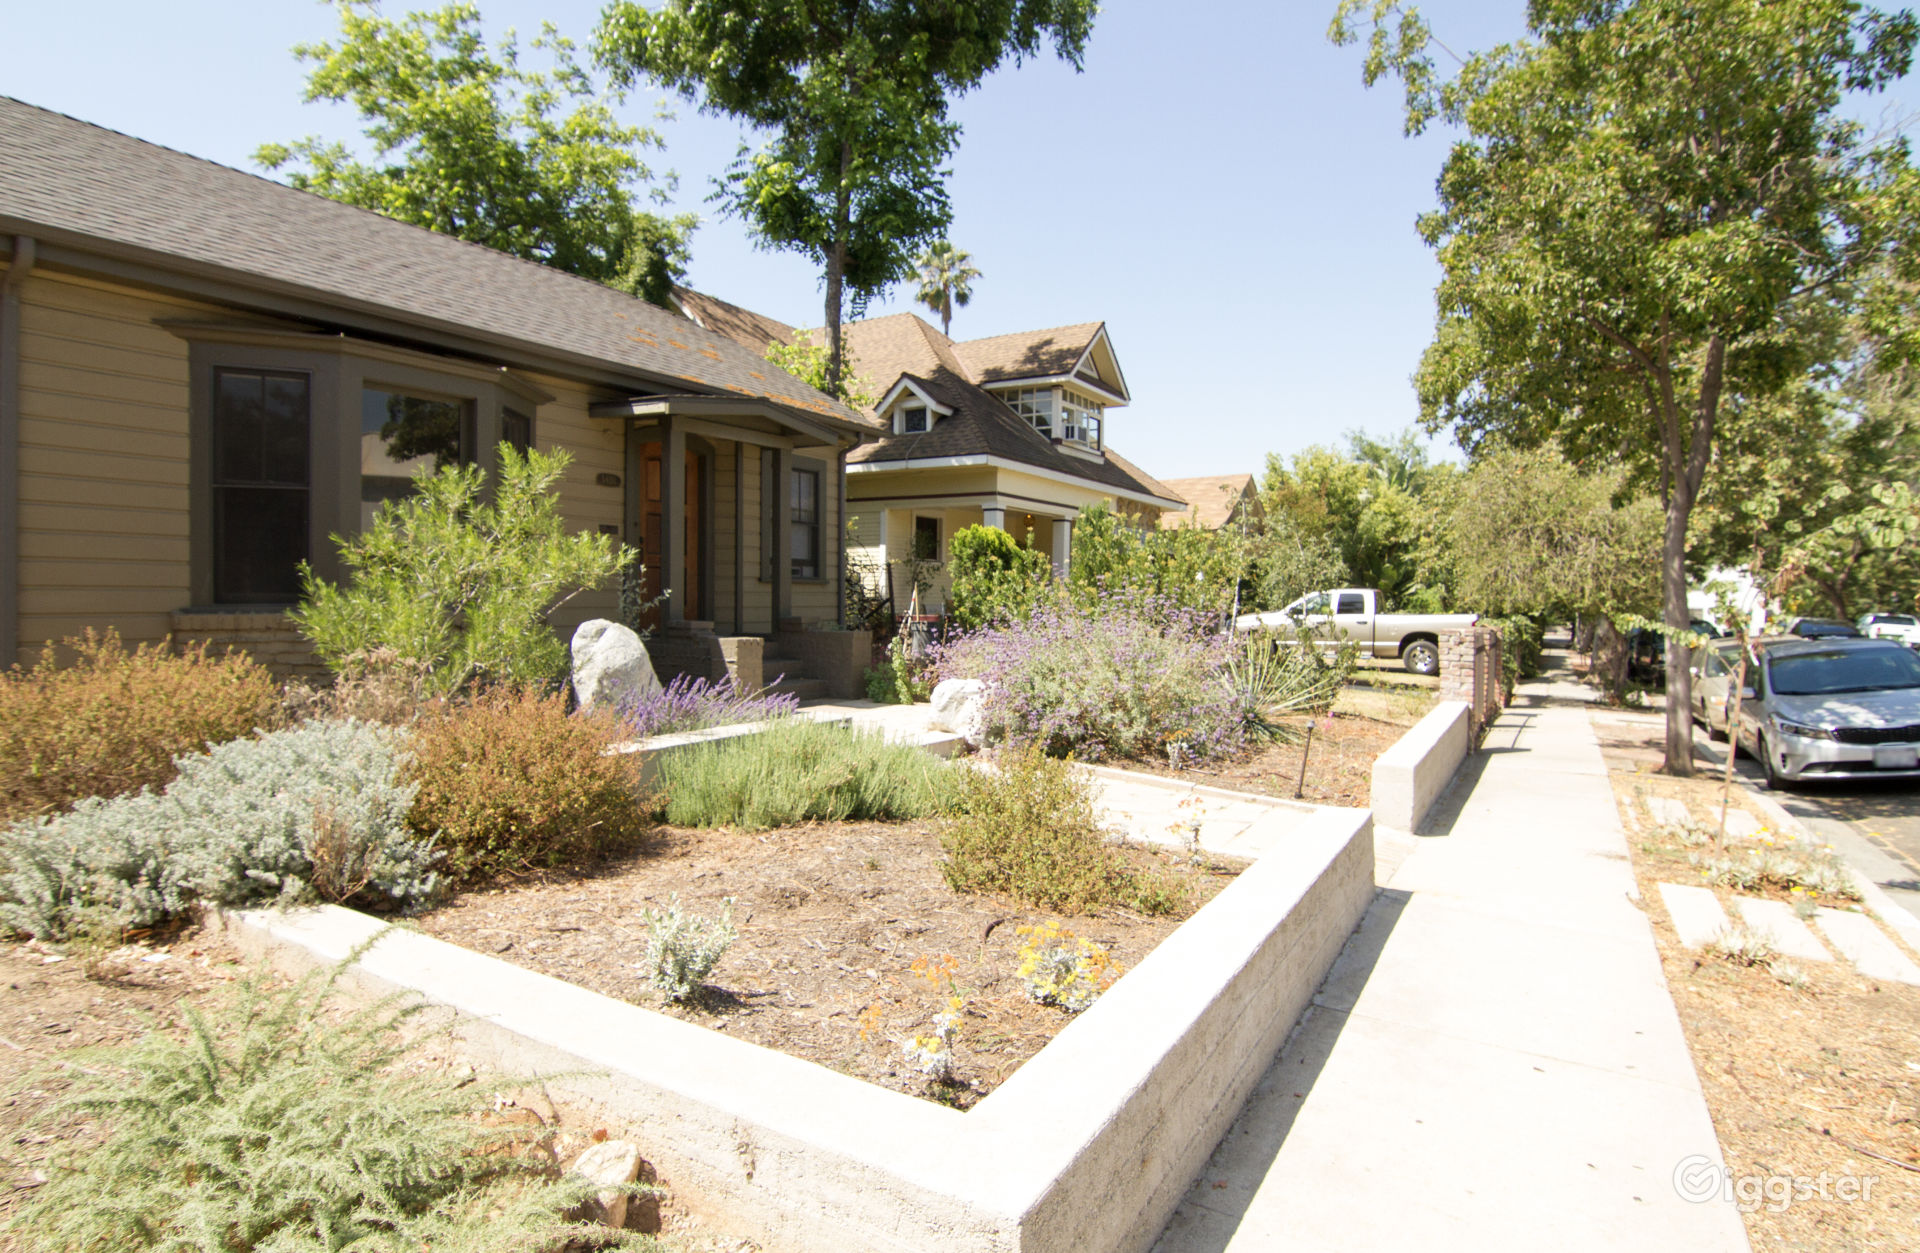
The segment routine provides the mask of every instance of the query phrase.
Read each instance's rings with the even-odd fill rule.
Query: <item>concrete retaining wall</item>
[[[1386,827],[1410,832],[1417,831],[1427,812],[1446,789],[1473,745],[1472,709],[1466,701],[1450,700],[1442,702],[1374,761],[1371,779],[1371,806],[1376,819]]]
[[[392,930],[366,952],[344,982],[370,994],[407,988],[455,1012],[455,1033],[480,1063],[514,1073],[563,1074],[548,1086],[646,1127],[645,1152],[675,1189],[781,1250],[845,1253],[916,1250],[992,1253],[1144,1253],[1240,1109],[1357,923],[1373,893],[1372,822],[1365,811],[1323,809],[1306,815],[1289,838],[1243,873],[998,1089],[965,1114],[892,1091],[408,931]],[[339,961],[384,925],[352,910],[324,908],[229,914],[227,925],[243,947],[291,969]]]

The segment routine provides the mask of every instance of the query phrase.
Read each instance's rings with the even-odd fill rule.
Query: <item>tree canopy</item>
[[[549,55],[549,70],[523,67],[513,31],[489,50],[475,5],[460,3],[398,19],[383,18],[372,0],[339,0],[340,40],[295,46],[294,56],[310,65],[305,100],[350,103],[360,116],[374,155],[365,161],[345,144],[316,137],[259,147],[254,158],[264,169],[287,172],[291,185],[611,285],[664,305],[686,265],[693,216],[665,217],[637,207],[654,176],[640,154],[662,144],[655,130],[617,123],[610,107],[619,98],[601,91],[574,58],[574,46],[548,23],[531,47]]]
[[[672,0],[651,11],[632,0],[616,0],[604,12],[596,43],[598,59],[624,84],[650,75],[712,114],[732,117],[764,133],[767,143],[755,151],[744,144],[715,196],[767,246],[798,251],[822,267],[825,281],[826,389],[838,394],[845,366],[840,322],[849,294],[857,308],[910,274],[915,251],[944,235],[951,218],[944,167],[958,140],[959,126],[948,118],[949,100],[972,89],[1001,64],[1038,54],[1048,38],[1059,55],[1079,68],[1096,8],[1093,0],[916,0],[898,4],[867,0]]]
[[[1912,237],[1913,177],[1903,144],[1873,141],[1840,110],[1846,92],[1878,90],[1907,71],[1918,27],[1910,14],[1887,15],[1852,0],[1531,0],[1528,39],[1469,57],[1449,81],[1435,70],[1426,23],[1391,0],[1342,0],[1330,34],[1349,43],[1371,21],[1365,80],[1396,73],[1405,85],[1409,132],[1440,117],[1463,130],[1439,178],[1439,207],[1418,223],[1442,263],[1437,328],[1416,380],[1428,429],[1450,426],[1468,452],[1490,437],[1526,446],[1553,439],[1578,463],[1623,463],[1663,501],[1662,604],[1668,636],[1666,769],[1691,773],[1690,675],[1685,652],[1688,522],[1705,480],[1724,404],[1777,396],[1818,366],[1819,339],[1795,324],[1808,302],[1857,300],[1874,269]]]

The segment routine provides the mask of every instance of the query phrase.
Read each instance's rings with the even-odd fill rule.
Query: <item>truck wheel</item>
[[[1403,666],[1408,671],[1415,674],[1430,676],[1437,675],[1439,668],[1439,655],[1437,647],[1432,641],[1418,640],[1406,645],[1402,651]]]

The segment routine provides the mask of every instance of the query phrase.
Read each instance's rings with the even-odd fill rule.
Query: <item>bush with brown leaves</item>
[[[421,835],[437,836],[448,877],[464,883],[529,869],[582,865],[636,847],[646,835],[652,802],[639,796],[639,758],[630,754],[608,754],[606,750],[621,738],[617,721],[568,714],[564,697],[529,689],[498,688],[415,724],[409,743],[414,757],[408,777],[420,786],[409,820]]]
[[[203,642],[177,654],[165,645],[143,644],[129,651],[113,629],[100,636],[91,631],[60,644],[74,659],[65,665],[50,644],[33,667],[0,673],[0,819],[15,820],[60,811],[83,797],[120,795],[146,787],[161,788],[175,777],[174,759],[273,726],[279,718],[279,693],[270,672],[243,654],[209,654]]]

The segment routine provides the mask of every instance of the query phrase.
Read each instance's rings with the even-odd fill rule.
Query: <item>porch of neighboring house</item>
[[[623,541],[641,552],[645,575],[634,593],[647,605],[648,651],[663,682],[682,675],[714,681],[729,675],[744,689],[769,688],[804,698],[858,696],[871,648],[868,632],[844,630],[841,549],[845,454],[859,438],[840,422],[811,421],[763,402],[707,397],[644,397],[594,406],[593,417],[624,423]]]
[[[1050,510],[1035,503],[989,496],[966,502],[933,499],[855,500],[848,502],[851,577],[860,578],[872,595],[886,601],[896,616],[907,616],[917,587],[921,615],[945,615],[951,586],[947,557],[952,536],[966,527],[984,524],[1007,532],[1021,547],[1047,553],[1056,578],[1065,578],[1076,510],[1055,506]]]

